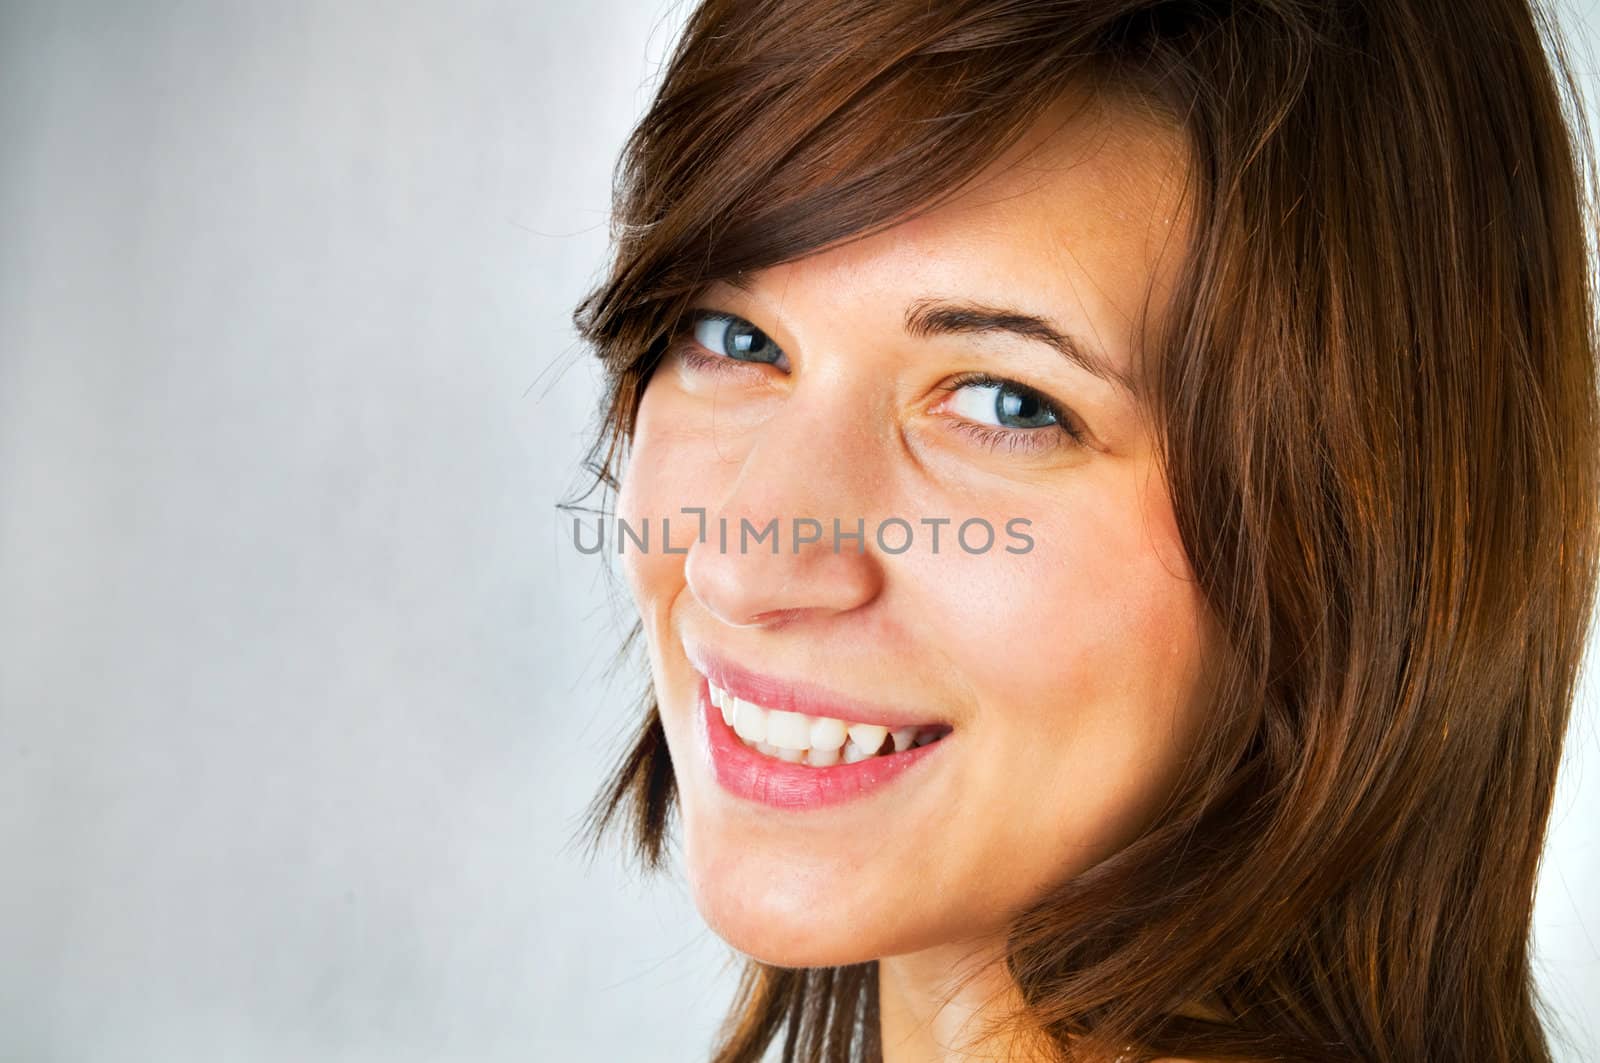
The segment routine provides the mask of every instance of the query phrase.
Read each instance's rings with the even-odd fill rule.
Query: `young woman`
[[[661,865],[675,823],[698,911],[750,964],[714,1058],[754,1062],[777,1039],[787,1060],[1074,1059],[1517,1061],[1549,1059],[1527,960],[1535,872],[1593,600],[1600,500],[1600,429],[1588,247],[1592,159],[1558,34],[1525,0],[711,0],[696,8],[619,168],[613,268],[576,316],[611,385],[593,465],[615,496],[622,564],[648,651],[653,691],[633,748],[593,807],[592,829],[627,824],[648,866]]]

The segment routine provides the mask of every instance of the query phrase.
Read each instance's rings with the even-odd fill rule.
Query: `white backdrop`
[[[609,685],[601,676],[628,618],[610,605],[600,562],[575,555],[554,502],[570,489],[596,405],[598,378],[575,348],[568,313],[604,262],[609,169],[684,11],[662,0],[207,3],[0,0],[0,1061],[694,1060],[702,1057],[734,984],[725,948],[701,926],[678,878],[639,881],[613,850],[591,865],[566,844],[634,709],[643,667]],[[1573,1041],[1563,1060],[1600,1058],[1600,691],[1591,684],[1581,705],[1540,890],[1536,939],[1543,985]],[[1565,9],[1593,71],[1588,10]]]

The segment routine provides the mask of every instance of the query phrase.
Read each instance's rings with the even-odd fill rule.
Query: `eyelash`
[[[1013,429],[981,424],[963,419],[955,421],[951,429],[967,435],[991,450],[1008,452],[1043,453],[1060,446],[1087,446],[1086,434],[1060,405],[1044,393],[1013,380],[983,371],[973,371],[961,374],[940,387],[944,392],[953,393],[967,387],[996,387],[1032,399],[1051,414],[1055,423],[1045,428]],[[1054,428],[1059,434],[1055,443],[1050,440]]]
[[[1039,454],[1062,446],[1075,448],[1087,445],[1086,434],[1058,403],[1042,392],[1005,377],[982,371],[968,371],[940,386],[940,390],[951,394],[968,387],[997,387],[1033,399],[1054,417],[1056,423],[1045,428],[1010,429],[977,423],[961,418],[952,418],[950,429],[964,435],[991,451],[998,452]],[[734,315],[716,311],[701,311],[690,316],[688,323],[673,337],[672,346],[686,365],[695,370],[726,372],[742,365],[761,365],[707,352],[693,338],[694,326],[708,318],[743,320]]]
[[[702,351],[699,344],[686,334],[673,344],[683,362],[691,368],[702,371],[722,372],[734,365],[749,365],[758,363],[739,362],[735,359],[722,357]]]

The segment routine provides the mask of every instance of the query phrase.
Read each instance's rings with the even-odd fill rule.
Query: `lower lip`
[[[897,753],[878,755],[856,763],[814,767],[782,761],[746,746],[722,717],[720,710],[711,703],[708,681],[702,675],[697,691],[699,728],[715,780],[732,795],[782,809],[807,809],[835,805],[865,796],[885,786],[925,762],[949,737]]]

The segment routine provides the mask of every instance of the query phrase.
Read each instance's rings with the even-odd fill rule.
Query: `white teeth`
[[[888,732],[888,728],[880,725],[864,724],[852,724],[847,728],[850,739],[860,748],[867,750],[869,754],[874,753],[881,747]]]
[[[840,761],[840,749],[829,749],[811,748],[807,754],[807,760],[810,765],[818,767],[832,766]]]
[[[764,743],[766,736],[767,714],[765,710],[751,703],[738,698],[733,698],[735,709],[733,727],[740,738],[753,745]]]
[[[813,719],[810,726],[809,739],[810,748],[814,751],[821,750],[837,751],[843,746],[847,738],[846,724],[841,720],[825,717]]]
[[[712,684],[708,684],[711,703],[720,710],[723,720],[745,744],[764,754],[792,763],[802,763],[817,767],[826,767],[841,763],[856,763],[879,754],[886,738],[892,737],[892,750],[897,753],[935,741],[942,736],[935,730],[920,732],[914,727],[891,730],[883,725],[855,723],[832,717],[815,717],[793,711],[770,709],[737,697]]]
[[[734,699],[717,686],[708,684],[712,704],[720,710],[724,722],[731,727],[735,724],[735,708]]]
[[[766,740],[777,746],[797,751],[802,751],[808,748],[810,740],[810,717],[794,712],[779,710],[771,710],[767,712]]]
[[[853,735],[843,748],[843,759],[845,763],[855,763],[872,757],[876,749],[865,749],[856,742]]]

